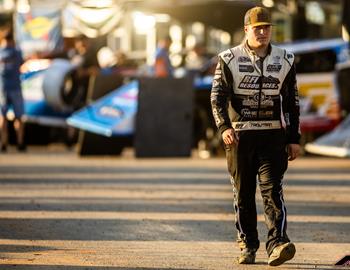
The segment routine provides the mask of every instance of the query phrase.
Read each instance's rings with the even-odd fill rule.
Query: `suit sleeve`
[[[295,65],[294,62],[286,78],[285,83],[285,90],[286,90],[283,104],[284,110],[284,116],[286,121],[287,127],[287,143],[292,144],[299,144],[301,135],[300,132],[300,117],[299,98],[296,77],[296,72]]]
[[[228,129],[232,127],[228,111],[232,88],[233,82],[233,78],[231,73],[228,67],[225,63],[221,57],[220,57],[215,71],[215,75],[213,80],[211,94],[211,103],[213,116],[217,127],[221,133]]]

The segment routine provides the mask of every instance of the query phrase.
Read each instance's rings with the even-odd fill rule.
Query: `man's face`
[[[244,27],[249,46],[253,48],[259,48],[267,46],[270,42],[271,38],[271,25],[251,26],[248,26],[250,25]]]

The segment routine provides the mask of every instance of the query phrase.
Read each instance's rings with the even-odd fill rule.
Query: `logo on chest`
[[[261,82],[261,77],[252,75],[245,75],[240,83],[239,82],[238,88],[243,89],[257,90],[262,89],[278,89],[280,83],[279,79],[271,76],[267,77],[264,76]]]

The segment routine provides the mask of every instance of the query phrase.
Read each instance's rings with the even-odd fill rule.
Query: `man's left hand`
[[[298,144],[289,144],[287,150],[288,148],[288,160],[291,161],[297,158],[300,154],[300,145]]]

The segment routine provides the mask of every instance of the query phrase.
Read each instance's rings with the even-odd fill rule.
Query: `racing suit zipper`
[[[258,101],[257,118],[258,119],[260,118],[259,114],[260,114],[261,103],[261,99],[263,84],[263,68],[264,58],[260,58],[259,65],[260,63],[260,72],[261,70],[260,81],[259,92]]]

